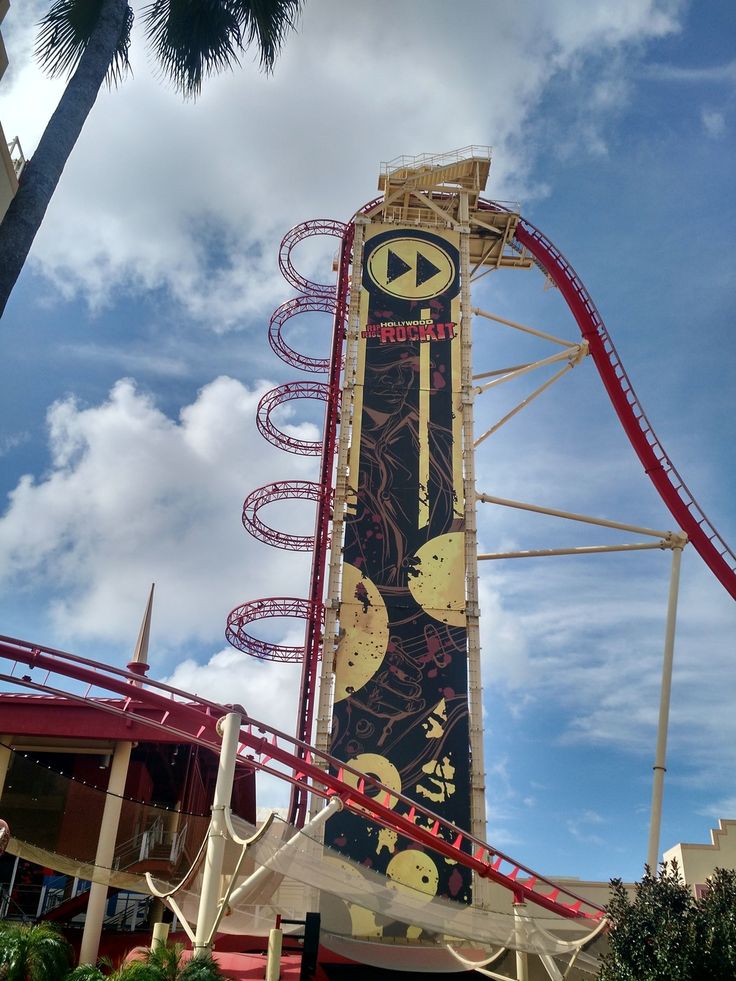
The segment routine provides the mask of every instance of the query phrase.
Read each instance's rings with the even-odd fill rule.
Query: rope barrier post
[[[276,926],[270,930],[268,942],[265,981],[279,981],[280,973],[283,932],[281,929],[281,916],[277,915],[276,922]]]
[[[153,924],[151,947],[152,951],[167,944],[170,926],[168,923],[158,922]]]
[[[211,951],[214,928],[220,902],[221,879],[227,836],[227,829],[223,812],[230,807],[234,777],[236,756],[241,720],[240,713],[230,712],[218,721],[217,729],[222,739],[218,771],[212,807],[212,817],[210,822],[194,945],[194,958],[205,956]]]
[[[681,535],[672,547],[672,562],[665,636],[658,726],[654,765],[649,835],[647,854],[647,863],[652,873],[656,874],[658,862],[664,785],[664,778],[666,770],[666,751],[668,730],[676,621],[682,551],[687,539]]]

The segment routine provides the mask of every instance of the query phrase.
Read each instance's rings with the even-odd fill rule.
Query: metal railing
[[[439,154],[426,153],[417,155],[401,155],[389,161],[381,162],[381,174],[388,175],[406,168],[429,167],[439,167],[469,159],[491,159],[492,153],[492,147],[483,145],[470,145],[463,148]]]
[[[7,145],[17,180],[20,179],[21,174],[27,162],[22,150],[19,139],[16,135]]]
[[[158,816],[147,829],[133,836],[121,845],[116,851],[112,867],[117,870],[125,869],[138,862],[145,861],[149,856],[152,849],[163,842],[165,833],[163,819]]]

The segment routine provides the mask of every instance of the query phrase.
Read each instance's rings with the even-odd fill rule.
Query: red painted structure
[[[439,818],[436,814],[368,776],[269,725],[243,715],[236,760],[240,766],[277,776],[308,795],[329,799],[337,794],[346,808],[472,870],[511,891],[516,902],[530,902],[564,918],[600,921],[605,910],[572,892],[551,882],[497,849]],[[219,752],[220,738],[216,731],[217,720],[231,709],[194,696],[163,683],[142,679],[135,673],[9,637],[0,637],[0,657],[12,663],[9,671],[0,673],[0,679],[27,689],[66,697],[105,713],[146,727],[152,733],[168,732],[172,737]],[[70,678],[87,686],[82,693],[65,692],[59,685],[68,686]],[[39,672],[35,679],[26,669]]]
[[[263,522],[258,515],[259,510],[267,504],[285,500],[311,500],[319,503],[322,495],[322,487],[318,482],[303,480],[275,482],[256,489],[244,500],[242,520],[244,527],[254,538],[274,546],[293,551],[313,551],[315,544],[315,537],[286,533],[273,528]]]

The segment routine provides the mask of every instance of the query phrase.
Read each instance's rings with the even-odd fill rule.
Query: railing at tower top
[[[14,171],[16,180],[19,180],[27,162],[22,149],[19,138],[16,135],[12,140],[8,141],[7,145]]]
[[[435,167],[444,166],[450,164],[464,162],[470,159],[481,159],[490,161],[492,154],[492,147],[484,145],[470,145],[463,148],[439,154],[426,153],[417,155],[401,155],[381,164],[381,173],[388,175],[407,168]]]

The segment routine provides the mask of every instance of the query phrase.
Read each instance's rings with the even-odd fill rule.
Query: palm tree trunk
[[[10,294],[19,276],[64,168],[92,108],[114,56],[128,8],[128,0],[103,0],[99,19],[77,68],[69,81],[58,105],[51,117],[35,152],[21,174],[18,190],[0,225],[0,318],[3,313]]]

